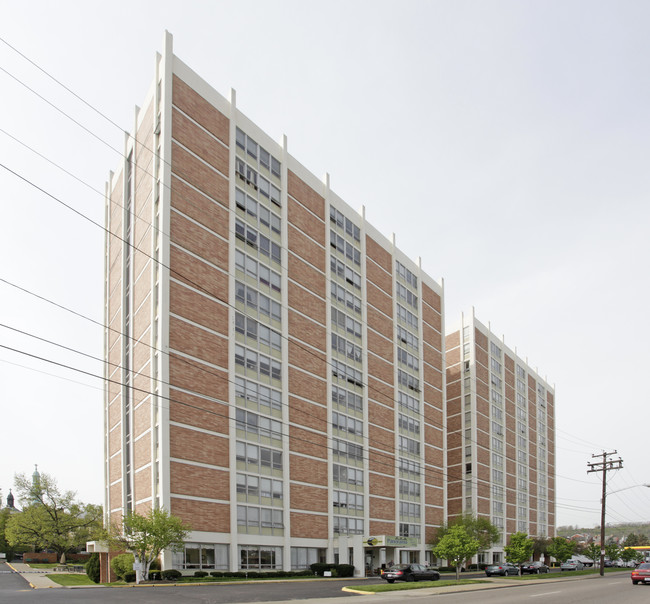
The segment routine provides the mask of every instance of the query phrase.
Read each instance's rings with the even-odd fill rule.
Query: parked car
[[[416,581],[420,580],[429,581],[434,581],[439,579],[440,575],[438,571],[420,564],[411,563],[413,564],[401,564],[395,565],[383,571],[381,576],[389,583],[393,583],[397,580],[408,581]]]
[[[650,563],[640,563],[639,566],[632,570],[631,575],[631,580],[634,585],[638,584],[639,582],[644,583],[650,583]]]
[[[576,571],[584,569],[584,565],[580,560],[571,559],[561,564],[561,571],[565,571],[576,570]]]
[[[519,568],[512,564],[505,562],[500,564],[488,565],[485,569],[486,576],[501,575],[499,576],[515,575],[519,575]]]
[[[522,564],[520,568],[522,574],[528,573],[530,574],[549,573],[549,567],[540,561],[535,561]]]

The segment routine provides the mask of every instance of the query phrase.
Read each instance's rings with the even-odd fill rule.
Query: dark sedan
[[[522,574],[532,574],[549,573],[549,567],[540,561],[535,561],[533,562],[525,563],[521,565],[520,569]]]
[[[490,565],[485,568],[485,572],[487,576],[500,575],[500,576],[515,575],[519,575],[519,568],[512,564],[505,562],[498,564]]]
[[[413,563],[411,564],[401,564],[395,565],[383,571],[381,576],[389,583],[393,583],[397,580],[408,581],[437,581],[440,577],[439,572],[420,564]]]

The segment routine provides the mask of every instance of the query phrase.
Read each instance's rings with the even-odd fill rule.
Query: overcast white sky
[[[625,469],[609,475],[611,492],[650,481],[648,466],[648,332],[650,206],[648,202],[650,147],[650,3],[639,1],[339,1],[155,1],[0,1],[0,37],[128,131],[153,77],[154,53],[161,50],[165,28],[174,35],[174,52],[223,95],[236,88],[238,107],[278,141],[286,133],[290,152],[315,174],[330,173],[332,188],[355,209],[366,205],[367,219],[415,260],[421,255],[424,271],[445,282],[447,321],[453,324],[470,308],[556,386],[557,426],[558,524],[598,525],[601,474],[586,473],[592,454],[617,450]],[[124,134],[84,106],[0,40],[0,482],[4,499],[17,472],[31,473],[35,463],[86,502],[103,502],[101,383],[101,363],[33,338],[37,336],[99,358],[103,352],[101,327],[16,289],[16,285],[101,323],[103,299],[103,230],[63,206],[62,202],[102,225],[104,187],[109,171],[118,165]],[[608,522],[650,520],[650,489],[632,488],[608,498]],[[27,353],[87,371],[87,376],[21,353]],[[78,181],[19,144],[15,138],[71,173]],[[54,107],[84,125],[82,130]]]

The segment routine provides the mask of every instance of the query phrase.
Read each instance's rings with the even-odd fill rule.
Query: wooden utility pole
[[[606,478],[608,470],[622,469],[622,459],[615,460],[607,459],[611,456],[617,454],[616,450],[612,452],[599,454],[593,454],[591,458],[602,458],[602,462],[596,462],[588,463],[588,473],[595,472],[602,472],[602,487],[601,510],[601,531],[600,544],[601,548],[600,559],[600,576],[604,576],[605,540],[606,506]]]

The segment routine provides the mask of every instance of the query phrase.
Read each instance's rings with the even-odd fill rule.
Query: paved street
[[[5,564],[0,564],[0,604],[111,604],[115,603],[156,604],[176,604],[180,602],[192,604],[221,604],[259,602],[273,602],[277,604],[346,604],[363,602],[363,596],[342,592],[341,588],[346,585],[354,585],[354,581],[337,580],[277,583],[227,584],[204,586],[171,586],[108,588],[100,587],[83,588],[31,589],[25,579],[11,572]],[[560,580],[548,580],[519,582],[508,579],[497,579],[491,586],[475,585],[462,587],[425,589],[394,593],[378,594],[371,597],[374,604],[430,604],[432,597],[441,597],[445,603],[480,604],[520,604],[527,601],[560,604],[609,604],[613,601],[634,604],[648,601],[650,597],[650,585],[632,586],[628,570],[600,577],[567,577]]]

